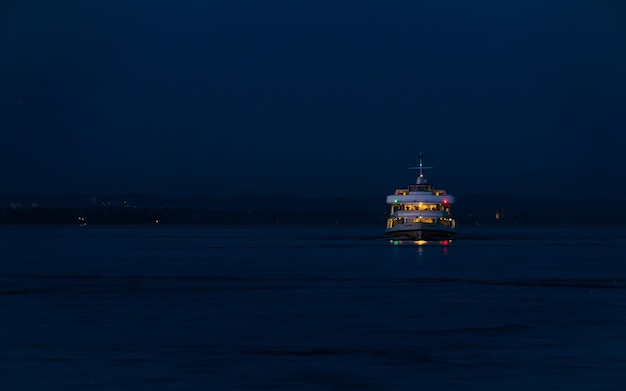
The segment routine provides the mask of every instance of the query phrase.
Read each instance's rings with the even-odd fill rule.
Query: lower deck
[[[444,239],[449,238],[457,233],[454,228],[450,226],[445,226],[441,224],[437,224],[418,222],[407,222],[409,223],[398,224],[387,228],[385,232],[387,235],[415,240]]]
[[[387,225],[386,227],[388,230],[400,225],[415,224],[420,223],[425,225],[429,225],[440,226],[453,229],[456,228],[456,223],[454,219],[450,217],[391,217],[387,219]]]

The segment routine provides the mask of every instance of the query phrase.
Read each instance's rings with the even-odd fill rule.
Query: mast
[[[434,167],[427,167],[423,166],[423,154],[420,150],[419,157],[419,166],[415,167],[408,167],[411,169],[418,169],[419,171],[419,176],[417,177],[416,184],[422,184],[427,183],[427,181],[423,174],[423,170],[426,169],[431,169]]]

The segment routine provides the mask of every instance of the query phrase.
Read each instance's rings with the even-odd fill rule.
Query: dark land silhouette
[[[169,198],[137,194],[122,194],[113,196],[92,196],[74,195],[50,197],[24,196],[10,196],[0,197],[0,224],[120,224],[124,225],[167,224],[231,225],[250,224],[279,224],[304,225],[311,224],[384,225],[389,210],[384,197],[337,197],[315,198],[283,197],[193,197]],[[525,225],[592,224],[604,225],[626,224],[626,200],[594,199],[576,200],[531,199],[489,195],[457,197],[453,213],[459,225],[476,224],[521,224]]]

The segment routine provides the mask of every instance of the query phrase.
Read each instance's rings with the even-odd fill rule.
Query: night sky
[[[129,0],[85,1],[3,0],[0,5],[0,194],[141,193],[170,196],[247,194],[252,195],[383,196],[413,181],[416,173],[408,170],[422,150],[427,164],[435,167],[426,177],[456,195],[493,194],[559,198],[626,198],[626,1],[519,1],[221,0]]]

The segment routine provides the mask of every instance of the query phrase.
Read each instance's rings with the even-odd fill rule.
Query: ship
[[[455,200],[445,189],[437,188],[428,183],[423,173],[424,169],[433,168],[423,166],[423,154],[419,153],[419,166],[409,168],[420,170],[415,183],[409,184],[406,188],[396,189],[395,193],[386,197],[386,203],[391,206],[390,214],[387,220],[385,233],[395,238],[413,240],[442,240],[451,238],[456,232],[456,224],[451,212],[451,207]]]

